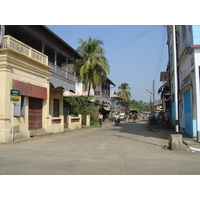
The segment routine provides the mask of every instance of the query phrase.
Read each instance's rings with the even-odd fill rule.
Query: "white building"
[[[199,113],[199,106],[200,102],[199,95],[199,77],[200,55],[200,25],[180,25],[176,27],[176,38],[177,62],[178,96],[178,112],[179,124],[180,132],[184,132],[189,134],[194,137],[198,137],[198,126],[199,122],[197,121]],[[173,57],[174,53],[173,48],[172,25],[167,27],[168,33],[168,41],[167,41],[169,52],[169,64],[168,68],[169,74],[169,83],[171,95],[170,94],[171,108],[171,115],[172,125],[175,125],[175,118],[174,95],[174,70]]]

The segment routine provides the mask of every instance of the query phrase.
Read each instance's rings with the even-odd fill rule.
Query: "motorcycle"
[[[116,126],[119,125],[120,121],[119,117],[118,119],[115,119],[115,124]]]

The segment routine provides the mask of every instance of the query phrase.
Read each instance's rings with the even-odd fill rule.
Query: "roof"
[[[157,105],[162,105],[162,100],[157,100],[155,101],[154,102],[155,107]]]
[[[61,42],[64,43],[67,48],[68,48],[76,54],[77,54],[78,57],[82,58],[79,53],[75,50],[68,44],[62,39],[47,27],[48,26],[43,25],[41,26],[45,29],[57,39]]]
[[[8,34],[9,31],[9,35],[13,36],[21,41],[23,41],[16,37],[17,36],[21,37],[20,36],[21,33],[26,34],[27,34],[27,36],[33,37],[39,41],[41,41],[48,44],[49,46],[55,50],[58,50],[57,48],[61,48],[61,47],[70,53],[68,56],[71,56],[75,58],[76,59],[80,59],[82,58],[80,54],[62,39],[47,27],[48,26],[42,25],[5,25],[5,34]],[[63,52],[63,50],[59,50],[61,51],[60,53],[62,54]]]
[[[114,97],[121,98],[119,96],[115,94],[115,90],[110,90],[110,97]]]
[[[108,78],[107,77],[107,81],[114,86],[117,86]]]

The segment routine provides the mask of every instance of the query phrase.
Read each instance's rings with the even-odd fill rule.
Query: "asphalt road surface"
[[[115,126],[114,123],[103,124],[103,128],[87,128],[55,135],[43,136],[23,141],[6,144],[0,144],[0,174],[3,175],[175,175],[185,174],[200,175],[200,154],[183,151],[175,151],[167,150],[163,147],[168,146],[168,141],[167,134],[163,132],[152,132],[148,130],[147,121],[141,121],[136,123],[129,122],[122,122],[119,126]]]

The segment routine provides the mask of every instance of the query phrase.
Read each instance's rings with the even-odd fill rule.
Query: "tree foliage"
[[[118,87],[119,91],[117,94],[119,96],[121,97],[119,98],[122,98],[124,102],[130,102],[131,95],[130,90],[131,92],[131,88],[130,88],[128,83],[123,83]]]
[[[81,96],[79,97],[72,97],[65,99],[71,104],[70,111],[72,115],[78,116],[80,113],[83,116],[90,115],[91,124],[92,123],[96,121],[96,114],[98,111],[99,107],[93,102],[91,102],[91,98],[87,99],[89,98],[85,96]],[[88,105],[88,101],[89,99],[89,103]]]
[[[92,86],[94,90],[98,84],[102,84],[110,70],[107,59],[105,58],[104,53],[105,53],[104,48],[100,45],[103,45],[103,40],[93,39],[90,36],[87,41],[85,41],[81,39],[79,39],[80,46],[78,47],[77,52],[81,55],[82,59],[78,59],[75,63],[73,68],[79,81],[83,81],[83,83],[86,90],[88,86],[88,97]]]
[[[140,113],[144,111],[150,111],[150,108],[148,103],[144,102],[141,100],[142,101],[131,100],[130,104],[129,105],[130,109],[132,110],[136,110]]]

